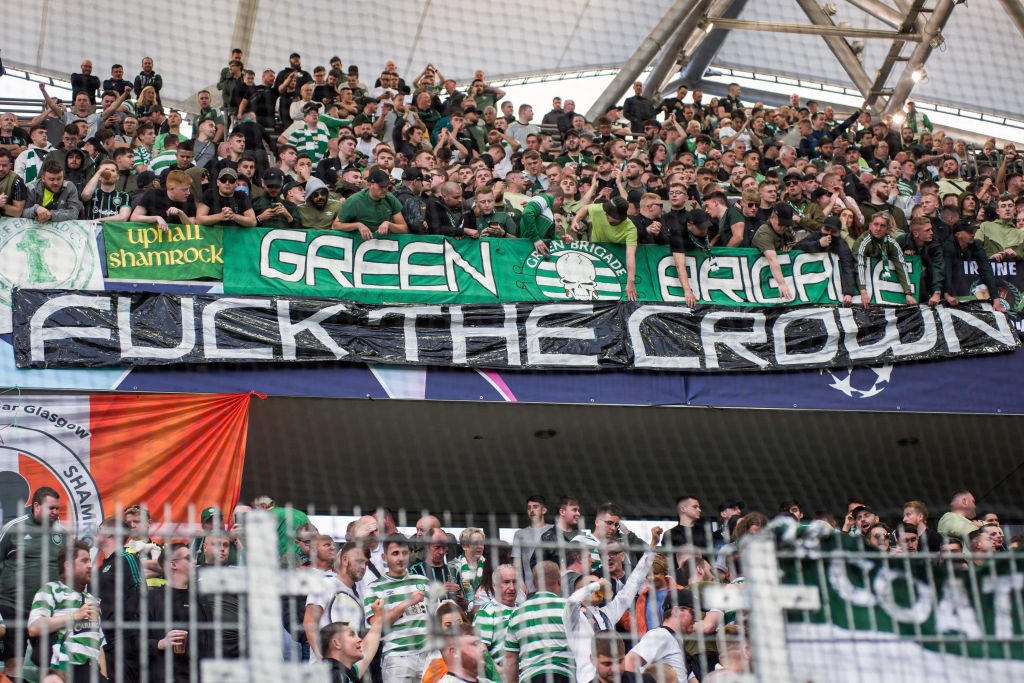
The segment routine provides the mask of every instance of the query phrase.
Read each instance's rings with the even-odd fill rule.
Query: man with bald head
[[[950,504],[950,510],[939,519],[937,530],[943,537],[959,538],[967,544],[970,534],[981,527],[983,523],[976,519],[977,513],[975,498],[971,491],[965,489],[954,492]]]
[[[418,519],[415,526],[416,531],[410,538],[411,551],[410,564],[411,568],[424,561],[425,557],[425,547],[432,537],[432,530],[441,529],[441,522],[438,517],[430,514],[425,514]],[[449,545],[447,553],[452,554],[457,553],[458,541],[452,534],[446,533]]]
[[[455,559],[455,552],[450,550],[448,535],[439,527],[434,527],[423,536],[424,557],[422,561],[410,565],[409,571],[414,574],[422,575],[432,583],[443,584],[447,598],[453,600],[464,609],[468,609],[469,605],[461,589],[461,582],[459,566]]]

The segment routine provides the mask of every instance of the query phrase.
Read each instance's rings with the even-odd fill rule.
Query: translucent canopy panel
[[[625,4],[618,0],[564,0],[560,2],[466,3],[461,0],[395,0],[379,3],[266,0],[178,0],[171,8],[144,2],[127,11],[123,3],[101,0],[86,5],[68,0],[50,0],[44,3],[19,3],[6,10],[0,33],[4,59],[15,65],[56,73],[77,72],[84,57],[93,60],[95,74],[106,79],[112,63],[122,63],[129,81],[139,72],[141,58],[150,55],[164,81],[163,100],[178,103],[216,82],[233,46],[246,46],[245,64],[257,71],[286,67],[289,53],[298,52],[307,71],[337,55],[345,65],[358,64],[364,83],[376,78],[387,60],[393,60],[404,77],[413,78],[430,61],[446,76],[465,82],[479,68],[491,79],[529,74],[622,66],[671,6],[671,0],[651,0]],[[914,97],[939,104],[1018,117],[1024,76],[1016,64],[1024,54],[1024,41],[998,0],[975,0],[957,6],[943,34],[946,42],[933,53],[927,65],[928,78],[916,86]],[[713,64],[849,86],[851,81],[819,36],[733,30],[726,39]],[[746,3],[739,19],[809,24],[795,0],[757,0]],[[844,0],[833,0],[835,23],[846,22],[851,28],[888,28]],[[890,46],[887,40],[867,40],[862,57],[866,73],[873,79]],[[888,82],[891,87],[904,65],[899,62]]]

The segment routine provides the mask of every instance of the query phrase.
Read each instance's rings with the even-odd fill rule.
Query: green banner
[[[344,298],[365,303],[408,302],[498,302],[509,301],[622,300],[626,298],[626,249],[620,244],[552,242],[550,256],[539,255],[527,239],[453,239],[437,236],[398,235],[364,241],[355,233],[282,229],[229,230],[225,237],[224,289],[226,293],[275,294]],[[704,254],[686,254],[688,275],[700,302],[739,306],[783,305],[765,258],[753,249],[720,249],[710,259]],[[838,261],[832,255],[791,252],[779,255],[783,274],[796,298],[791,304],[839,304],[842,294]],[[636,282],[639,301],[680,301],[684,299],[672,255],[667,247],[644,245],[636,250]],[[869,292],[874,303],[901,304],[906,302],[894,275],[881,261],[873,263]],[[908,258],[915,292],[919,278],[919,260]]]
[[[217,226],[183,225],[171,225],[166,233],[154,224],[106,222],[103,227],[108,277],[112,279],[145,280],[169,280],[222,279],[224,264],[224,228]]]
[[[1024,593],[1024,579],[1013,553],[997,553],[974,558],[969,555],[951,564],[912,554],[887,554],[864,547],[859,539],[829,530],[823,537],[821,528],[774,522],[783,584],[815,586],[821,594],[821,608],[815,611],[791,610],[786,615],[791,625],[828,625],[846,632],[858,632],[865,636],[887,634],[942,654],[993,659],[1024,660],[1024,615],[1020,612]]]

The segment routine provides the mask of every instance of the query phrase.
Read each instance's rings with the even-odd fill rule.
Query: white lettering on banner
[[[450,291],[459,291],[455,270],[456,266],[497,297],[497,288],[492,271],[491,252],[491,242],[479,242],[482,270],[477,270],[455,249],[453,244],[447,241],[443,242],[445,246],[445,269],[448,285]]]
[[[416,327],[417,318],[421,316],[443,316],[442,306],[395,306],[372,310],[369,314],[369,323],[379,324],[385,318],[392,315],[404,316],[404,339],[406,360],[410,362],[417,362],[419,358],[419,348]]]
[[[181,343],[175,347],[140,346],[133,343],[133,337],[131,319],[131,306],[132,302],[130,298],[119,298],[118,303],[118,322],[119,338],[122,358],[142,358],[175,359],[183,357],[194,349],[196,342],[194,307],[194,298],[182,296],[180,300],[181,320]]]
[[[1009,261],[997,262],[993,261],[989,263],[994,276],[1017,276],[1016,261]],[[962,261],[962,266],[963,274],[968,275],[978,275],[978,266],[976,261]]]
[[[792,278],[795,286],[794,295],[801,301],[810,301],[806,291],[809,286],[821,283],[827,283],[827,295],[830,300],[839,300],[840,296],[838,294],[834,274],[839,269],[834,267],[835,263],[830,254],[820,254],[798,253],[793,261],[792,270]]]
[[[919,625],[925,623],[931,614],[934,600],[934,591],[927,583],[915,580],[907,573],[895,570],[889,567],[882,567],[876,574],[872,584],[873,589],[879,600],[879,605],[890,617],[899,622]],[[900,604],[895,595],[893,584],[899,582],[914,588],[910,593],[914,602],[908,606]]]
[[[893,269],[901,267],[899,263],[892,263],[892,269],[885,270],[885,261],[880,260],[874,263],[870,287],[868,293],[872,300],[882,300],[882,292],[888,292],[897,298],[906,296]],[[905,263],[912,294],[916,296],[916,292],[911,277],[913,273],[913,262],[908,260]],[[888,274],[888,278],[882,276]]]
[[[445,265],[439,262],[425,263],[413,263],[412,258],[417,255],[424,254],[438,255],[442,253],[442,243],[426,241],[410,242],[400,253],[399,262],[399,287],[404,290],[433,291],[446,291],[448,285],[439,281],[447,275]],[[438,282],[435,284],[416,284],[416,280],[428,279]]]
[[[858,338],[860,329],[856,321],[855,310],[848,308],[840,308],[839,313],[840,320],[845,334],[844,344],[852,360],[859,360],[879,357],[883,355],[900,342],[895,310],[890,308],[884,309],[885,324],[884,333],[877,341],[863,345]]]
[[[1014,628],[1014,594],[1024,589],[1024,575],[1017,573],[1007,576],[983,576],[981,583],[981,593],[993,593],[993,600],[995,636],[1000,639],[1013,639],[1016,635]]]
[[[982,332],[998,342],[1013,344],[1016,337],[1005,315],[993,315],[995,326],[990,326],[981,319],[969,312],[955,308],[939,307],[935,310],[939,316],[950,352],[959,352],[961,348],[959,339],[955,333],[954,320],[958,320]],[[990,304],[986,303],[981,307],[988,312],[994,312]]]
[[[979,639],[985,634],[981,626],[965,585],[959,581],[948,581],[945,589],[935,608],[935,630],[939,633],[959,633],[970,639]]]
[[[455,364],[468,364],[467,351],[467,339],[472,338],[503,338],[506,346],[506,361],[509,366],[521,366],[521,361],[516,306],[512,304],[503,304],[502,308],[504,312],[504,324],[500,327],[465,327],[462,306],[453,306],[449,307],[450,323],[450,331],[452,339],[452,359]]]
[[[871,588],[868,587],[868,574],[874,565],[869,560],[852,558],[850,559],[833,559],[829,562],[827,571],[829,582],[841,599],[858,607],[869,608],[874,607],[878,601]],[[856,568],[862,576],[856,584],[848,576],[849,567]]]
[[[830,367],[847,362],[860,364],[912,357],[935,357],[960,353],[962,344],[973,354],[1016,349],[1020,344],[1006,316],[985,304],[971,309],[916,307],[874,309],[869,318],[858,310],[825,306],[792,309],[694,309],[673,304],[605,305],[598,320],[592,304],[536,304],[360,306],[331,300],[261,297],[145,295],[137,312],[130,308],[139,295],[50,293],[25,290],[26,306],[27,325],[19,326],[14,337],[18,367],[63,367],[85,365],[151,364],[227,360],[239,362],[353,357],[358,353],[344,346],[363,329],[375,336],[374,327],[384,328],[375,341],[383,347],[357,357],[373,362],[380,357],[399,362],[400,346],[404,348],[404,362],[420,362],[419,318],[432,317],[429,340],[422,341],[433,362],[481,366],[594,368],[606,359],[639,368],[676,370],[757,367]],[[506,345],[500,352],[471,353],[468,339],[496,338]],[[95,319],[95,326],[47,326],[48,320]],[[81,346],[60,347],[46,355],[47,342],[97,340]],[[382,324],[390,316],[402,316],[402,324]],[[662,345],[652,330],[663,331],[669,330]],[[720,346],[731,352],[723,363]],[[345,321],[331,324],[335,316],[343,316]],[[116,315],[109,314],[116,300]]]
[[[779,365],[817,364],[826,363],[836,357],[838,349],[839,331],[833,310],[827,309],[815,309],[809,310],[795,309],[786,311],[777,318],[773,325],[773,337],[776,360]],[[790,353],[787,348],[787,329],[790,324],[809,325],[819,320],[825,331],[824,337],[817,337],[824,341],[820,349],[798,353]]]
[[[749,281],[745,282],[742,272],[746,260],[735,257],[723,257],[714,259],[705,259],[701,265],[700,276],[697,281],[703,296],[706,300],[711,300],[711,292],[719,291],[732,301],[739,303],[750,300],[751,294]],[[717,274],[727,270],[732,273],[732,277],[728,278],[712,277],[711,272],[712,265],[718,265]],[[743,292],[742,297],[735,292]]]
[[[217,315],[224,311],[251,308],[272,308],[272,301],[267,298],[241,298],[225,297],[209,302],[203,310],[202,319],[204,350],[205,357],[209,359],[258,360],[273,360],[273,348],[268,346],[251,346],[229,349],[219,347],[217,340]]]
[[[544,353],[541,348],[541,339],[546,338],[592,341],[597,337],[594,328],[568,327],[564,326],[554,327],[541,327],[541,321],[546,317],[563,314],[593,315],[593,306],[582,304],[550,304],[537,306],[532,309],[526,323],[527,349],[527,361],[528,365],[552,366],[598,367],[598,358],[581,354]]]
[[[766,367],[770,364],[768,360],[761,358],[745,347],[749,344],[764,344],[768,340],[765,315],[761,312],[719,311],[708,314],[701,319],[701,340],[708,368],[719,368],[717,344],[721,344],[743,358],[760,368]],[[718,331],[717,324],[724,320],[740,320],[751,321],[751,331],[733,330]]]
[[[674,357],[654,356],[648,354],[644,337],[641,331],[641,326],[648,317],[664,313],[686,315],[691,313],[691,309],[684,307],[660,305],[643,305],[631,314],[627,322],[627,331],[634,356],[634,366],[640,368],[681,370],[686,369],[698,369],[702,366],[699,356],[678,356]]]
[[[103,311],[110,311],[111,301],[109,297],[97,297],[82,295],[69,294],[56,296],[42,304],[33,314],[30,322],[31,332],[31,356],[33,361],[45,361],[45,342],[66,339],[75,339],[90,338],[104,340],[110,340],[112,330],[99,327],[45,327],[45,323],[50,316],[66,308],[82,307]]]
[[[351,287],[352,283],[345,274],[352,272],[353,268],[352,246],[353,242],[352,238],[327,234],[315,237],[307,248],[306,261],[305,282],[306,286],[315,286],[317,270],[326,270],[338,284],[344,287]],[[332,247],[342,250],[343,258],[339,259],[332,256],[321,256],[320,251],[324,247]]]
[[[762,282],[766,270],[770,273],[770,265],[766,257],[762,256],[755,260],[750,269],[750,277],[752,284],[757,285]],[[754,301],[761,304],[782,304],[787,303],[780,293],[776,296],[769,296],[767,289],[759,286],[753,286]],[[790,264],[791,255],[787,253],[779,253],[777,256],[780,266]],[[784,275],[785,282],[792,294],[795,288],[792,275]],[[768,278],[768,287],[778,290],[780,285],[770,274]]]
[[[288,282],[298,282],[304,278],[305,262],[304,254],[298,254],[282,249],[277,256],[278,262],[295,267],[292,271],[286,272],[278,269],[270,261],[270,250],[276,241],[306,242],[306,234],[302,231],[275,229],[266,233],[261,241],[260,250],[260,272],[261,276],[274,279],[278,279]]]
[[[411,241],[404,244],[393,239],[370,239],[356,246],[353,238],[345,235],[321,234],[306,243],[310,236],[307,231],[276,229],[265,232],[260,245],[260,276],[290,282],[304,282],[305,286],[316,287],[319,273],[323,272],[337,285],[346,288],[381,289],[400,289],[410,291],[460,291],[458,275],[459,270],[496,297],[498,292],[493,270],[491,243],[484,241],[477,243],[480,259],[480,268],[474,267],[451,241]],[[304,244],[304,250],[298,252],[289,250],[288,243]],[[398,253],[397,261],[391,255]],[[367,276],[375,276],[370,282]]]
[[[392,285],[367,283],[364,278],[369,275],[387,275],[397,279],[399,268],[398,263],[385,261],[374,261],[366,258],[368,253],[378,252],[382,253],[397,252],[399,248],[399,243],[393,240],[372,239],[363,242],[357,247],[355,258],[356,266],[353,270],[353,283],[355,288],[389,289]]]
[[[337,360],[347,356],[349,352],[340,347],[320,325],[323,321],[339,313],[346,312],[349,308],[344,304],[338,304],[321,309],[309,317],[299,322],[293,322],[291,318],[290,301],[286,299],[279,299],[277,303],[278,320],[281,338],[282,356],[285,360],[295,360],[297,356],[296,349],[296,336],[303,332],[308,332],[333,354]]]

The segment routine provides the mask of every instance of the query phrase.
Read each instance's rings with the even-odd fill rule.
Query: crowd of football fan
[[[358,232],[365,238],[393,233],[439,234],[463,239],[514,237],[528,238],[544,253],[551,239],[624,243],[631,264],[636,244],[668,244],[681,267],[685,253],[727,246],[757,248],[767,257],[783,298],[793,298],[778,267],[780,251],[832,251],[840,261],[844,304],[866,302],[867,259],[880,257],[910,302],[956,305],[950,280],[966,261],[977,261],[981,298],[996,295],[990,262],[1024,259],[1024,161],[1012,145],[988,140],[980,150],[937,129],[910,101],[900,116],[876,119],[861,109],[841,121],[830,107],[792,97],[790,105],[772,109],[744,101],[736,84],[720,100],[683,88],[660,101],[643,96],[640,82],[622,105],[589,122],[569,99],[556,98],[538,125],[530,104],[515,105],[478,70],[465,90],[431,64],[407,83],[391,61],[364,81],[357,66],[345,68],[338,57],[308,73],[295,53],[284,70],[253,72],[236,49],[218,79],[220,107],[211,92],[199,91],[191,138],[182,133],[183,115],[160,104],[163,81],[148,56],[131,83],[117,64],[102,83],[87,59],[72,77],[73,102],[68,107],[45,93],[42,113],[21,125],[12,114],[0,114],[0,209],[3,215],[50,221],[80,218],[106,220],[329,229]],[[924,262],[920,290],[912,293],[903,255],[918,254]],[[689,303],[695,302],[685,268],[677,268]]]
[[[185,536],[180,528],[160,527],[143,506],[131,506],[101,523],[91,544],[72,538],[59,522],[60,495],[46,486],[33,492],[30,514],[7,523],[0,538],[0,607],[6,675],[51,683],[94,680],[97,673],[116,681],[197,681],[197,661],[206,658],[259,658],[247,650],[245,601],[239,595],[201,591],[210,571],[247,564],[246,518],[255,510],[267,511],[277,524],[277,553],[282,569],[307,568],[319,589],[282,601],[281,614],[272,618],[283,642],[286,659],[327,663],[334,681],[354,683],[364,677],[385,683],[563,683],[593,681],[616,683],[631,674],[652,682],[727,681],[752,668],[745,611],[723,611],[704,598],[706,587],[724,583],[743,591],[744,536],[768,532],[769,517],[737,500],[721,501],[716,517],[704,516],[699,499],[685,495],[676,500],[677,525],[667,530],[655,526],[643,540],[626,528],[620,508],[610,502],[597,508],[586,530],[577,498],[559,497],[551,524],[546,498],[532,495],[526,502],[527,526],[516,531],[511,545],[492,538],[482,528],[466,527],[457,538],[446,532],[437,517],[424,513],[408,538],[400,533],[393,513],[386,509],[351,521],[343,540],[321,533],[302,511],[280,507],[264,495],[226,515],[214,506],[200,512],[201,529]],[[920,561],[935,563],[935,572],[975,581],[1000,554],[1024,547],[1024,536],[1006,542],[997,514],[979,515],[971,491],[955,491],[947,510],[933,527],[924,502],[906,501],[900,518],[891,528],[861,499],[851,499],[841,522],[824,510],[806,514],[797,500],[782,501],[772,516],[859,539],[866,557],[930,555]]]

